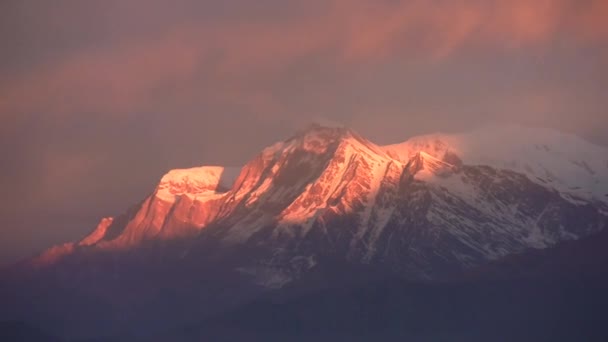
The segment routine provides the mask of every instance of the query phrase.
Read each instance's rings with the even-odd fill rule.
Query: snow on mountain
[[[570,201],[590,200],[602,201],[608,203],[608,149],[588,142],[576,136],[545,128],[534,128],[510,125],[488,126],[464,134],[433,134],[415,137],[399,144],[384,146],[385,150],[403,160],[407,160],[418,151],[422,151],[439,159],[443,159],[448,155],[455,155],[468,165],[485,165],[501,169],[508,169],[525,175],[533,182],[557,190]]]
[[[380,149],[372,146],[366,148],[354,134],[345,128],[327,127],[316,125],[298,133],[292,138],[274,145],[266,149],[256,158],[245,166],[229,197],[231,212],[225,215],[230,223],[226,229],[225,238],[232,243],[245,241],[266,226],[281,223],[306,222],[318,212],[324,210],[327,199],[339,190],[340,180],[344,178],[345,167],[352,159],[354,150],[362,151],[371,148],[375,150],[365,152],[368,158],[376,158],[376,151],[384,155]],[[249,210],[243,211],[242,206]]]
[[[192,238],[211,242],[214,248],[246,249],[252,254],[237,265],[242,274],[257,275],[259,284],[283,284],[313,266],[319,256],[329,254],[355,262],[384,265],[412,278],[432,278],[454,269],[473,266],[530,248],[543,248],[600,231],[608,224],[608,154],[605,149],[573,136],[550,130],[512,126],[484,128],[465,134],[419,136],[397,145],[378,146],[346,128],[312,125],[291,138],[266,148],[241,169],[202,167],[171,171],[165,175],[151,195],[123,215],[102,221],[95,231],[78,243],[50,250],[48,260],[55,261],[80,249],[103,250],[134,247],[145,241]]]
[[[168,171],[146,199],[116,217],[102,219],[94,231],[80,241],[56,246],[15,269],[11,290],[5,298],[15,303],[3,307],[25,307],[56,327],[58,321],[78,329],[82,318],[88,318],[92,331],[120,331],[135,322],[145,331],[169,321],[185,321],[228,310],[235,304],[247,302],[264,292],[313,277],[365,270],[415,281],[439,280],[532,249],[545,249],[572,240],[597,236],[608,227],[608,203],[605,198],[607,158],[606,149],[555,131],[511,126],[485,128],[464,134],[420,136],[396,145],[378,146],[346,128],[315,125],[263,150],[241,168],[201,167]],[[369,274],[352,274],[365,279]],[[88,315],[97,308],[97,316]]]
[[[338,132],[338,140],[332,141],[337,145],[327,157],[327,150],[319,147],[327,145],[327,137],[316,131],[312,134],[307,134],[302,137],[301,146],[306,151],[313,151],[319,154],[323,160],[315,161],[316,157],[306,157],[310,162],[317,165],[319,176],[307,183],[297,197],[277,215],[278,222],[286,226],[293,224],[303,224],[301,234],[306,234],[314,219],[323,212],[332,208],[332,204],[341,196],[347,197],[349,192],[355,190],[365,204],[374,200],[375,196],[389,163],[398,163],[386,154],[376,145],[362,138],[352,131],[341,129],[329,129],[333,132]],[[364,215],[369,216],[369,209]],[[282,150],[282,154],[290,152]],[[290,149],[297,148],[291,145]],[[332,158],[328,160],[324,160],[328,157]]]
[[[169,202],[174,202],[178,196],[188,196],[192,197],[205,196],[210,196],[222,193],[230,189],[235,180],[241,168],[227,168],[219,166],[204,166],[185,169],[175,169],[170,171],[162,177],[156,191],[155,196]]]
[[[204,166],[192,168],[172,170],[162,177],[153,194],[146,198],[137,208],[115,220],[99,242],[100,247],[121,248],[135,245],[148,239],[171,239],[194,234],[200,229],[213,220],[225,196],[234,183],[240,168],[227,168],[215,166],[211,167]]]
[[[110,217],[106,217],[101,220],[96,228],[93,232],[88,235],[77,244],[80,246],[89,246],[93,245],[97,243],[106,235],[108,227],[113,223],[114,218]]]

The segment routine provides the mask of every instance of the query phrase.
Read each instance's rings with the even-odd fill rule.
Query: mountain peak
[[[230,189],[237,175],[239,169],[235,168],[228,168],[220,166],[203,166],[184,169],[175,169],[171,170],[162,177],[156,191],[156,196],[167,201],[173,201],[175,196],[188,195],[194,196],[203,194],[221,192]]]
[[[352,131],[348,128],[344,126],[332,126],[324,125],[317,123],[313,123],[297,131],[293,138],[309,138],[313,137],[318,138],[332,139],[339,138],[349,135]]]
[[[298,131],[294,136],[286,141],[286,143],[295,143],[303,146],[305,150],[315,150],[315,147],[323,147],[323,151],[329,146],[346,142],[352,145],[356,145],[360,148],[368,149],[382,156],[386,156],[386,150],[382,148],[365,138],[349,127],[337,125],[330,126],[317,123],[313,123]]]
[[[419,152],[423,152],[437,159],[453,163],[447,159],[458,159],[468,165],[482,165],[514,171],[525,175],[535,183],[553,188],[564,194],[578,198],[605,201],[608,193],[608,185],[605,181],[608,177],[608,149],[590,143],[579,137],[548,128],[528,127],[513,125],[488,125],[466,133],[452,134],[437,133],[413,137],[402,143],[382,147],[385,151],[403,161],[409,160]]]
[[[275,144],[264,150],[264,153],[272,154],[283,151],[293,149],[299,149],[316,154],[323,154],[334,149],[341,142],[355,135],[351,130],[345,127],[333,127],[322,125],[317,123],[313,123],[299,130],[292,136],[286,140]]]

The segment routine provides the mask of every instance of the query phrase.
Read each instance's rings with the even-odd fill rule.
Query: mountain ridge
[[[317,286],[324,288],[327,282],[348,287],[349,281],[393,279],[415,284],[414,289],[444,282],[447,278],[476,273],[493,274],[483,269],[525,253],[548,250],[603,234],[608,223],[607,203],[595,195],[594,178],[605,184],[608,180],[598,165],[608,160],[606,150],[598,147],[575,155],[593,157],[571,160],[569,153],[553,154],[588,175],[584,183],[591,187],[571,190],[560,186],[567,183],[537,181],[535,173],[522,172],[519,166],[481,165],[471,162],[469,151],[451,147],[434,137],[426,148],[408,148],[421,140],[413,140],[398,148],[378,146],[349,129],[313,126],[263,150],[238,171],[216,166],[169,171],[147,197],[117,217],[102,219],[95,230],[78,241],[56,246],[0,275],[0,296],[8,304],[0,309],[0,317],[32,323],[59,336],[122,336],[125,332],[138,334],[141,340],[152,340],[154,334],[172,327],[199,324],[202,319],[235,309],[265,294]],[[533,152],[550,153],[545,148],[532,145]],[[551,152],[559,148],[547,143]],[[585,163],[594,173],[585,172]]]
[[[471,157],[472,140],[481,144],[523,131],[520,145],[531,144],[533,155],[552,152],[548,144],[559,142],[564,136],[577,147],[592,145],[577,138],[546,129],[535,130],[513,126],[474,131],[470,139],[457,135],[436,134],[411,138],[402,144],[378,146],[345,127],[326,127],[315,124],[299,131],[292,137],[266,148],[242,168],[202,167],[172,170],[163,176],[153,193],[128,212],[116,218],[104,218],[93,232],[78,242],[55,246],[32,261],[38,265],[48,265],[81,248],[106,250],[130,248],[150,239],[174,239],[195,236],[210,226],[223,243],[236,245],[255,240],[278,251],[295,242],[310,261],[316,252],[303,247],[310,236],[321,235],[326,248],[340,244],[347,256],[366,262],[379,258],[378,251],[389,247],[378,247],[387,226],[413,225],[413,217],[426,224],[447,224],[446,213],[458,218],[463,209],[472,210],[478,218],[487,217],[500,227],[501,220],[512,225],[528,225],[520,234],[529,235],[518,239],[527,247],[542,248],[565,239],[577,238],[579,233],[565,230],[547,235],[540,229],[528,229],[548,211],[552,216],[556,208],[538,210],[535,219],[519,217],[517,199],[511,197],[499,206],[483,208],[484,189],[474,183],[485,177],[489,185],[505,182],[529,189],[532,185],[521,185],[528,181],[540,187],[536,190],[548,199],[557,195],[573,208],[592,206],[599,218],[593,219],[585,234],[603,229],[603,217],[608,211],[608,197],[603,198],[596,196],[604,187],[593,187],[599,180],[608,183],[608,153],[599,146],[580,151],[575,155],[597,158],[593,160],[572,160],[573,153],[552,153],[551,158],[563,157],[574,168],[581,169],[591,177],[584,182],[592,188],[563,189],[572,183],[556,184],[550,181],[543,181],[533,172],[521,171],[532,167],[508,161],[502,164],[479,165],[484,156]],[[496,248],[475,246],[471,249],[487,258],[499,257],[510,253]],[[476,241],[462,240],[461,227],[450,233],[459,244],[470,244]],[[415,206],[425,203],[434,203],[421,217]],[[350,225],[347,233],[329,231],[336,225]],[[446,201],[456,201],[462,206],[450,214],[450,206]],[[596,170],[602,162],[606,158],[606,170]],[[466,266],[469,256],[456,257]],[[407,202],[409,208],[397,208]],[[485,145],[476,149],[492,149]],[[511,189],[497,189],[505,193]],[[349,241],[342,241],[344,233]]]

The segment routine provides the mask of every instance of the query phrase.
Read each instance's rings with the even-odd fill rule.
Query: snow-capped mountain
[[[608,224],[608,149],[556,131],[513,126],[489,127],[463,134],[417,136],[397,145],[378,146],[349,129],[314,125],[263,150],[242,168],[211,166],[173,170],[164,175],[149,196],[119,216],[104,218],[84,239],[56,246],[0,275],[0,319],[17,317],[68,337],[86,337],[134,332],[143,340],[153,340],[153,334],[194,323],[277,290],[305,288],[330,283],[339,278],[340,288],[352,278],[361,280],[388,275],[410,282],[454,279],[528,250],[547,249],[601,233]]]
[[[143,242],[187,239],[179,255],[188,255],[202,241],[213,241],[214,245],[237,251],[241,245],[256,252],[244,258],[237,270],[255,277],[257,282],[273,287],[282,286],[313,266],[320,257],[330,255],[352,262],[381,265],[412,279],[441,277],[444,273],[474,266],[531,248],[543,248],[598,232],[608,224],[608,150],[573,136],[551,130],[513,126],[496,126],[456,135],[437,134],[415,137],[397,145],[379,146],[348,129],[313,125],[290,138],[267,148],[242,168],[204,167],[171,171],[165,175],[151,195],[121,216],[103,219],[92,233],[80,241],[53,248],[35,260],[34,264],[48,264],[83,251],[105,252],[135,248]]]

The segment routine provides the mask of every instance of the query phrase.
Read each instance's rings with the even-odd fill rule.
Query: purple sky
[[[76,239],[90,231],[101,217],[116,215],[145,196],[168,169],[206,164],[242,165],[260,149],[314,120],[345,123],[377,143],[401,142],[412,135],[437,131],[456,132],[487,123],[503,122],[545,126],[577,134],[599,144],[608,145],[608,1],[552,0],[469,1],[325,0],[287,1],[277,0],[167,1],[151,0],[49,1],[5,0],[0,3],[0,137],[2,202],[0,208],[0,263],[12,261],[58,242]]]

